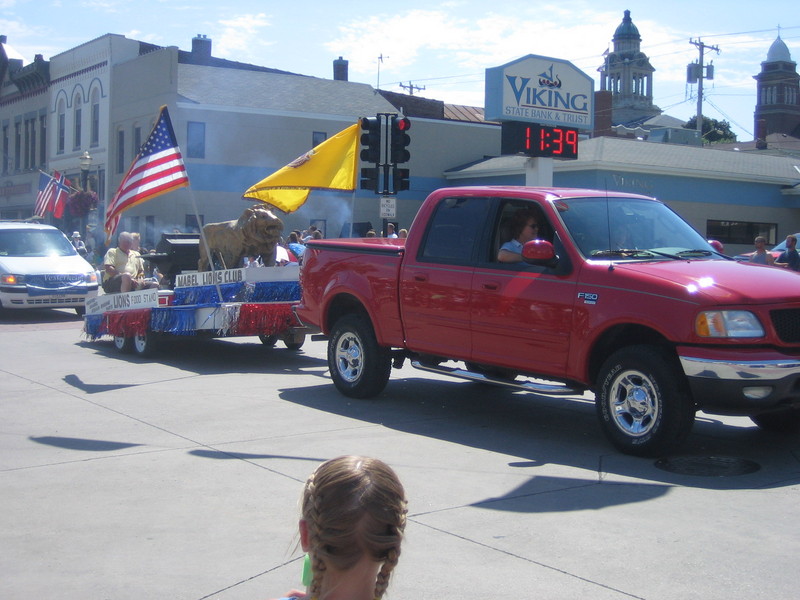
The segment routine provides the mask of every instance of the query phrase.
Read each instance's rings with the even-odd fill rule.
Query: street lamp
[[[79,160],[80,164],[82,187],[83,191],[88,191],[88,177],[90,168],[93,160],[92,156],[87,152],[89,151],[84,151]]]
[[[79,159],[81,174],[81,183],[82,191],[85,193],[89,192],[88,185],[89,173],[93,159],[88,150],[83,153]],[[90,223],[86,224],[86,215],[80,217],[81,230],[87,237],[86,244],[90,243],[88,239],[89,229],[93,230],[96,224],[96,211],[90,210],[88,219]],[[91,247],[95,246],[92,242]]]

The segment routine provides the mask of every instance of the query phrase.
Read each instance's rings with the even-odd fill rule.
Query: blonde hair
[[[307,523],[309,551],[313,575],[309,591],[312,598],[319,598],[323,574],[329,566],[339,571],[346,571],[355,566],[364,555],[382,564],[376,580],[374,597],[379,600],[386,591],[391,573],[398,561],[406,522],[407,504],[403,487],[394,471],[380,459],[358,456],[342,456],[322,463],[307,480],[302,497],[302,517]]]

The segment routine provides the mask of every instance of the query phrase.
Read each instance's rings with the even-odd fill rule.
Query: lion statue
[[[210,271],[209,254],[206,250],[205,241],[216,265],[224,269],[239,268],[244,256],[261,256],[265,264],[275,264],[269,260],[274,256],[275,248],[280,239],[283,228],[283,222],[262,204],[257,204],[246,209],[239,219],[217,223],[209,223],[204,226],[199,245],[198,271]]]

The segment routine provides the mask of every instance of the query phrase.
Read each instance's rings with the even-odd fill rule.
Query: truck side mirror
[[[535,239],[525,243],[522,250],[522,256],[526,263],[553,268],[558,264],[559,258],[552,243],[548,241],[539,239]]]

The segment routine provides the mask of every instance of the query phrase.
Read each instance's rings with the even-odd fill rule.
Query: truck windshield
[[[0,257],[33,257],[68,256],[76,254],[76,250],[70,242],[59,230],[35,230],[13,229],[0,231]]]
[[[679,216],[665,205],[657,201],[642,199],[609,197],[605,198],[580,198],[557,200],[555,205],[565,226],[585,258],[635,260],[705,258],[718,255],[703,237]]]

